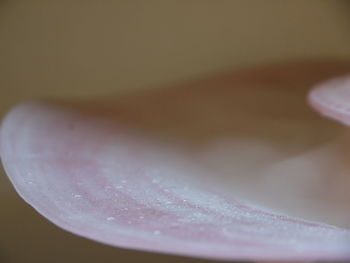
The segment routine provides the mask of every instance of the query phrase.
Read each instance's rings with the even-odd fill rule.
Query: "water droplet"
[[[33,182],[31,181],[26,182],[30,185],[33,185]]]
[[[160,182],[156,179],[152,179],[152,183],[156,184]]]
[[[160,235],[162,233],[158,230],[156,230],[152,232],[154,233],[152,234],[156,235]]]
[[[107,221],[111,221],[115,219],[115,217],[114,217],[110,216],[112,217],[107,217],[106,219]]]
[[[119,186],[119,185],[115,187],[118,189],[122,189],[123,187],[124,186]]]
[[[79,194],[75,194],[74,197],[76,198],[80,198],[83,197]]]

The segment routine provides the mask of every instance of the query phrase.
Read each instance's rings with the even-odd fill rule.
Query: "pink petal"
[[[271,80],[266,72],[259,77],[259,72],[250,80],[245,73],[200,82],[185,89],[175,89],[125,96],[108,103],[82,103],[74,108],[39,102],[30,102],[18,106],[9,113],[3,123],[0,135],[0,152],[4,167],[18,193],[41,214],[60,227],[71,232],[109,245],[167,253],[217,259],[285,260],[350,259],[350,230],[285,215],[233,196],[227,189],[219,187],[225,164],[231,172],[232,156],[244,156],[241,150],[248,148],[230,144],[235,136],[247,136],[243,127],[272,116],[274,120],[291,121],[292,126],[300,117],[308,132],[313,132],[323,125],[331,127],[329,133],[333,136],[331,124],[311,113],[305,106],[301,106],[304,90],[290,93],[287,89],[276,89],[284,78],[289,79],[293,74]],[[338,90],[338,83],[330,82],[310,94],[311,102],[323,113],[349,124],[348,117],[344,112],[345,99],[341,101],[341,111],[322,103],[326,100],[344,98],[344,88]],[[287,155],[273,148],[257,171],[266,166],[278,170],[281,158],[315,146],[292,146],[288,139],[272,145],[293,148]],[[266,148],[261,146],[260,135],[251,142],[254,154],[264,156]],[[296,100],[288,106],[289,97],[296,95]],[[323,141],[314,139],[318,146],[323,145]],[[276,108],[281,107],[281,112],[275,113]],[[333,148],[326,153],[339,151]],[[293,168],[288,162],[287,170]],[[316,73],[312,81],[319,78]],[[303,154],[302,161],[308,160]],[[242,168],[250,170],[249,165]],[[334,91],[327,90],[334,86]],[[256,161],[248,160],[248,164]]]
[[[323,115],[344,123],[346,125],[350,125],[350,77],[348,76],[346,77],[339,77],[328,81],[323,83],[312,89],[309,95],[309,100],[312,106]]]

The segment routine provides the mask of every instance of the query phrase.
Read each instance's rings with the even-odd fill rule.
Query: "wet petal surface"
[[[237,72],[173,88],[129,94],[115,98],[90,101],[57,103],[31,102],[17,106],[7,116],[1,128],[0,151],[3,164],[8,175],[19,194],[40,213],[57,225],[76,234],[111,245],[153,251],[217,259],[283,259],[288,260],[345,259],[350,257],[349,205],[347,162],[348,128],[318,116],[305,102],[309,86],[323,79],[350,70],[348,65],[305,64]],[[310,95],[311,104],[324,114],[348,124],[347,115],[338,118],[333,107],[319,107],[320,101],[315,96],[337,100],[343,99],[342,105],[346,104],[346,88],[339,89],[336,82],[315,89]]]

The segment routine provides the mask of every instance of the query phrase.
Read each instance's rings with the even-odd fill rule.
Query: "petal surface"
[[[216,259],[287,260],[350,259],[350,231],[347,223],[350,218],[350,211],[346,209],[350,196],[338,187],[349,188],[346,163],[348,128],[322,118],[312,111],[305,102],[308,86],[350,67],[327,66],[299,65],[238,72],[174,88],[129,94],[115,98],[69,103],[28,102],[14,108],[6,117],[1,127],[0,150],[2,162],[11,181],[21,197],[52,222],[65,230],[107,244],[122,247]],[[343,82],[330,82],[313,90],[310,94],[311,104],[324,114],[349,124],[349,115],[338,115],[346,105],[346,89]],[[322,107],[321,99],[342,99],[342,107]]]

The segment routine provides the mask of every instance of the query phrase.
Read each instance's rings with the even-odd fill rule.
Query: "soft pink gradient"
[[[347,157],[343,149],[347,142],[347,128],[322,118],[309,109],[305,102],[308,88],[323,79],[350,71],[348,63],[295,63],[291,64],[235,72],[173,88],[129,94],[117,98],[71,103],[28,102],[17,106],[8,113],[1,127],[0,138],[0,153],[5,170],[20,196],[41,214],[58,226],[73,233],[107,244],[122,247],[207,258],[229,260],[239,259],[260,260],[338,260],[350,259],[350,229],[347,224],[350,213],[346,208],[350,195],[338,187],[350,187],[346,163],[341,161]],[[310,104],[323,114],[346,124],[350,124],[350,82],[347,78],[327,82],[314,88],[309,95]],[[329,180],[336,182],[332,187]],[[343,170],[333,170],[338,166]]]

